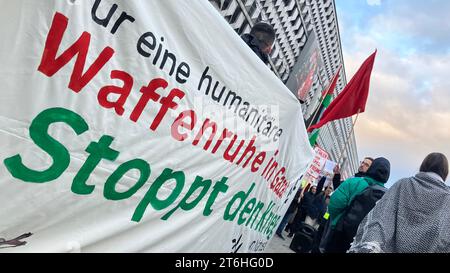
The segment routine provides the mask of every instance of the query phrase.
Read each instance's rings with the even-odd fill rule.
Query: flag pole
[[[352,125],[352,128],[346,140],[343,148],[341,149],[338,161],[337,162],[338,166],[339,165],[342,158],[343,158],[343,154],[346,148],[350,138],[354,131],[354,128],[357,121],[360,113],[360,109],[358,109],[355,120],[354,121]]]

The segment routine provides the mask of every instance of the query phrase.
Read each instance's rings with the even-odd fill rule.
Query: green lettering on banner
[[[44,171],[33,170],[23,165],[21,156],[19,154],[4,160],[4,164],[13,177],[27,182],[40,183],[48,182],[58,178],[66,170],[70,163],[70,153],[63,145],[48,134],[48,130],[51,124],[58,122],[62,122],[70,126],[78,136],[88,130],[88,125],[82,117],[72,111],[62,108],[51,108],[41,112],[30,124],[30,136],[34,143],[49,155],[53,161],[52,165]],[[272,212],[275,203],[271,201],[260,218],[259,215],[266,204],[253,198],[246,202],[254,188],[256,184],[252,183],[247,191],[238,191],[231,199],[226,206],[223,219],[227,221],[234,221],[239,214],[237,225],[244,224],[257,232],[268,235],[272,233],[281,216]],[[151,174],[151,168],[148,162],[142,159],[133,159],[122,164],[107,178],[103,190],[103,195],[105,199],[114,201],[128,199],[144,186]],[[136,208],[131,220],[136,222],[140,222],[149,204],[157,211],[168,208],[180,196],[185,184],[185,173],[181,171],[174,171],[169,168],[165,168],[152,184]],[[185,211],[193,210],[205,197],[212,188],[203,208],[203,216],[209,216],[213,211],[212,207],[215,203],[220,193],[225,194],[230,186],[226,184],[229,178],[223,177],[212,186],[212,180],[197,176],[177,205],[160,218],[167,221],[178,209]],[[97,142],[91,142],[85,150],[89,155],[80,169],[75,176],[71,188],[73,193],[80,194],[91,194],[96,186],[86,184],[89,177],[102,159],[113,161],[119,156],[119,152],[109,147],[115,138],[104,134]],[[134,169],[139,171],[139,177],[134,185],[121,193],[116,189],[117,185],[126,173]],[[165,191],[171,193],[163,199],[158,198],[158,194],[165,184],[171,180],[175,181],[173,188],[164,187]]]
[[[157,210],[161,210],[167,207],[174,202],[181,192],[184,186],[185,180],[185,174],[181,171],[173,172],[173,169],[166,168],[162,173],[155,181],[137,207],[132,217],[132,221],[139,222],[142,218],[145,211],[149,203]],[[157,194],[159,190],[165,182],[170,180],[175,178],[176,185],[171,194],[165,200],[161,200],[157,198]]]
[[[229,221],[233,221],[242,206],[252,191],[255,186],[255,183],[252,183],[252,184],[247,192],[241,191],[235,194],[227,205],[223,218],[225,220]],[[237,207],[233,213],[230,213],[232,205],[234,204],[236,200],[237,200],[240,199],[240,202],[238,207]]]
[[[136,159],[129,161],[122,164],[109,176],[105,184],[104,189],[104,197],[109,200],[119,200],[126,199],[130,197],[140,189],[145,183],[148,179],[151,173],[150,166],[146,161],[139,159]],[[139,170],[140,174],[139,178],[135,185],[128,190],[124,192],[117,192],[115,188],[117,183],[123,176],[126,173],[131,169],[135,169]]]
[[[258,216],[260,212],[264,206],[264,203],[260,201],[259,201],[255,208],[253,210],[251,214],[246,223],[246,225],[247,227],[250,223],[251,219],[253,219],[253,221],[251,222],[250,228],[253,228],[253,226],[258,217]]]
[[[160,219],[165,220],[166,220],[179,208],[180,208],[186,211],[193,209],[202,199],[204,197],[211,186],[212,182],[211,180],[204,180],[201,176],[197,176],[194,182],[191,186],[186,194],[180,202],[175,208],[171,210]],[[201,188],[203,188],[202,189],[199,195],[192,201],[188,203],[188,199],[193,195],[194,192]]]
[[[113,161],[119,156],[119,152],[114,150],[109,147],[112,142],[114,138],[111,136],[103,135],[98,142],[91,142],[85,151],[91,154],[89,156],[79,171],[74,178],[71,188],[72,192],[82,195],[91,194],[95,187],[94,185],[87,185],[86,182],[93,171],[103,158],[112,161]]]
[[[278,215],[277,215],[272,212],[270,212],[269,216],[265,223],[264,222],[263,230],[263,234],[267,235],[271,234],[271,230],[272,230],[274,225],[275,225],[278,218]]]
[[[40,183],[45,183],[57,179],[68,168],[70,161],[70,155],[68,151],[61,143],[57,141],[48,134],[48,130],[50,125],[57,122],[63,122],[71,127],[78,136],[88,130],[88,125],[82,117],[72,111],[62,108],[51,108],[41,112],[32,122],[30,128],[30,136],[34,143],[49,155],[53,161],[52,165],[47,169],[43,171],[38,171],[30,169],[23,164],[21,156],[18,154],[4,160],[4,164],[12,176],[25,182]]]
[[[244,223],[244,222],[248,219],[244,217],[246,213],[247,214],[248,214],[252,212],[257,200],[255,199],[257,198],[251,198],[246,204],[244,208],[241,212],[238,221],[238,225],[240,225]]]
[[[215,184],[213,188],[213,190],[208,199],[204,209],[203,211],[203,215],[205,216],[209,216],[212,212],[213,211],[211,208],[215,201],[217,197],[220,192],[225,193],[228,189],[229,188],[227,184],[226,186],[226,182],[228,181],[228,177],[222,177],[222,179]]]
[[[275,215],[272,221],[268,227],[267,230],[266,235],[268,235],[273,234],[273,230],[279,226],[277,226],[279,219],[280,221],[281,216],[279,215]]]
[[[265,225],[265,221],[267,216],[272,209],[275,204],[274,202],[270,201],[270,202],[266,210],[263,214],[260,220],[254,229],[260,232],[262,232]]]

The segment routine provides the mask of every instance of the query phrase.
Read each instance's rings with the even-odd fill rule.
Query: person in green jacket
[[[337,224],[352,201],[356,196],[364,191],[368,187],[372,185],[378,185],[384,187],[384,184],[388,181],[390,173],[390,162],[384,158],[375,159],[364,177],[359,177],[349,178],[340,185],[331,196],[328,211],[330,215],[331,225],[331,230],[326,248],[326,252],[346,252],[350,247],[351,242],[342,234],[335,230]]]

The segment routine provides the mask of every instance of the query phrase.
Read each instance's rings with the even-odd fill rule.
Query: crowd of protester
[[[299,189],[276,232],[277,236],[285,240],[285,236],[293,238],[290,247],[297,252],[328,253],[375,253],[450,252],[450,219],[448,209],[450,205],[450,189],[445,183],[448,173],[448,161],[444,154],[438,153],[431,153],[424,159],[417,174],[411,177],[402,179],[393,184],[388,190],[385,185],[390,175],[390,162],[384,158],[365,158],[361,163],[356,174],[342,182],[339,167],[335,166],[332,181],[326,186],[327,177],[322,177],[316,186],[309,184]]]

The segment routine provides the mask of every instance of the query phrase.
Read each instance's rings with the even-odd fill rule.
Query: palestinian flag
[[[315,124],[319,121],[324,111],[330,104],[333,98],[332,98],[334,90],[337,84],[338,77],[342,66],[339,68],[334,76],[332,81],[328,89],[324,90],[322,94],[321,99],[322,102],[319,109],[315,112],[316,114],[311,118],[313,119],[310,125]],[[317,129],[310,135],[309,140],[312,147],[314,147],[315,144],[319,135],[320,129]],[[316,113],[318,112],[319,114]]]

